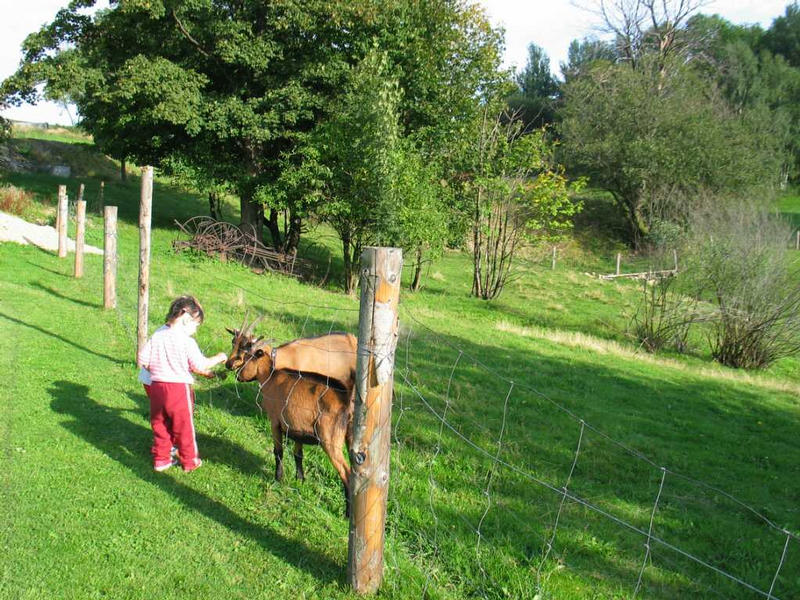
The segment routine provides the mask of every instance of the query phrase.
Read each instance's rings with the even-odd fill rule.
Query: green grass
[[[794,189],[790,189],[785,194],[780,197],[778,207],[779,211],[790,220],[790,221],[795,227],[800,228],[800,190]]]
[[[713,365],[704,355],[650,357],[636,353],[623,331],[639,292],[635,283],[600,281],[585,274],[591,264],[613,272],[615,254],[595,251],[578,241],[552,271],[548,256],[521,264],[518,278],[495,303],[470,298],[469,259],[452,251],[430,266],[421,293],[401,295],[401,329],[396,357],[392,464],[383,598],[631,598],[644,558],[645,537],[628,526],[647,532],[664,465],[668,471],[653,522],[654,535],[763,590],[769,590],[786,538],[726,496],[676,475],[685,474],[732,494],[779,526],[800,534],[800,362],[787,358],[765,372],[741,373]],[[268,427],[256,409],[257,386],[225,380],[197,384],[196,430],[204,467],[193,473],[152,471],[148,451],[151,440],[145,397],[134,368],[138,245],[136,180],[106,185],[107,203],[120,205],[118,309],[102,310],[102,257],[87,255],[85,279],[72,279],[72,261],[32,247],[0,244],[0,374],[5,382],[1,414],[3,498],[0,598],[152,598],[247,598],[354,598],[345,581],[348,528],[336,474],[319,448],[306,450],[307,482],[274,482]],[[171,251],[172,221],[205,211],[204,200],[158,181],[155,190],[150,330],[162,321],[171,298],[184,292],[198,295],[208,314],[196,337],[206,354],[229,350],[225,328],[240,324],[246,310],[265,313],[258,332],[281,341],[336,329],[357,330],[357,299],[275,275],[256,276],[242,266]],[[654,542],[638,598],[751,598],[760,596]],[[784,599],[800,595],[800,544],[792,540],[773,594]],[[338,272],[337,245],[326,228],[316,228],[303,250]],[[3,176],[2,180],[48,198],[58,181],[38,176]],[[582,442],[568,490],[615,519],[568,499],[559,514],[562,489],[571,470],[579,438]],[[95,215],[86,242],[102,246],[102,221]],[[556,515],[560,515],[552,549],[543,563]],[[625,448],[637,449],[655,464],[634,458]],[[99,182],[87,177],[87,191]]]

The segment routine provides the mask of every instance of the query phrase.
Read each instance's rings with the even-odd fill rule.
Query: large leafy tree
[[[3,84],[3,98],[13,101],[34,96],[37,83],[46,82],[48,93],[62,93],[67,83],[87,127],[104,149],[118,157],[164,166],[179,163],[204,174],[202,179],[226,184],[240,196],[242,218],[260,237],[264,221],[275,245],[291,251],[298,238],[302,220],[321,199],[315,182],[319,150],[309,145],[314,127],[328,119],[352,71],[375,44],[387,51],[390,75],[404,90],[398,110],[401,133],[423,141],[431,154],[447,156],[475,109],[479,95],[498,79],[499,37],[478,7],[453,0],[386,0],[324,0],[258,2],[254,0],[121,0],[93,18],[83,16],[78,9],[94,0],[76,0],[50,24],[26,39],[26,58],[15,76]],[[280,211],[288,212],[289,231],[279,229]]]
[[[685,65],[670,68],[667,76],[658,68],[631,69],[623,65],[601,65],[566,86],[564,116],[562,127],[564,149],[571,167],[590,176],[594,183],[610,191],[627,219],[632,242],[637,246],[643,242],[656,219],[672,221],[686,216],[679,201],[702,189],[738,193],[778,182],[781,158],[780,142],[764,129],[764,121],[747,118],[731,110],[727,102],[694,71]]]

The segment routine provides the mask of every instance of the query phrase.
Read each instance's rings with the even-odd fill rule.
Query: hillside
[[[713,364],[699,343],[689,355],[641,353],[626,336],[626,325],[640,295],[640,283],[601,281],[587,272],[613,272],[616,246],[592,237],[588,226],[560,248],[554,270],[549,252],[530,253],[498,302],[470,298],[469,256],[449,251],[425,272],[424,288],[414,295],[403,288],[400,305],[401,332],[395,362],[392,461],[383,598],[789,598],[800,596],[800,360],[785,359],[761,373],[736,371]],[[194,473],[152,471],[148,449],[151,441],[144,391],[137,382],[133,360],[136,328],[138,181],[111,180],[111,170],[95,176],[88,169],[68,180],[37,172],[3,172],[0,181],[30,192],[32,214],[50,215],[58,183],[74,198],[80,182],[91,200],[106,175],[105,204],[118,204],[119,224],[118,308],[105,312],[102,308],[102,257],[87,256],[85,278],[72,277],[72,259],[10,243],[0,244],[0,376],[7,383],[3,406],[3,543],[6,549],[2,590],[7,597],[152,598],[152,589],[162,590],[164,598],[352,598],[345,576],[348,527],[335,471],[318,448],[306,448],[306,483],[297,483],[288,468],[283,484],[274,482],[268,423],[257,411],[257,385],[236,383],[232,377],[197,384],[196,431],[205,466]],[[280,342],[339,329],[356,332],[359,300],[339,293],[331,283],[341,268],[336,239],[322,226],[310,232],[304,248],[308,258],[332,264],[325,288],[268,273],[258,276],[235,262],[222,263],[194,253],[174,253],[171,243],[180,236],[173,221],[206,212],[204,199],[167,181],[157,181],[155,189],[150,329],[161,323],[170,299],[191,292],[203,302],[208,317],[196,336],[207,355],[230,349],[229,328],[239,326],[246,312],[265,315],[258,332]],[[87,242],[102,247],[102,221],[95,211],[87,229]],[[77,156],[93,147],[63,142]]]

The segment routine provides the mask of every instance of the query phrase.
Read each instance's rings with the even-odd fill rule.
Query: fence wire
[[[541,598],[558,597],[570,588],[562,581],[578,578],[595,583],[611,597],[703,598],[707,597],[789,599],[800,596],[800,538],[732,494],[692,476],[664,466],[581,417],[577,412],[523,381],[512,380],[401,306],[402,329],[396,353],[392,468],[387,529],[387,586],[392,589],[392,574],[411,577],[421,597]],[[259,305],[275,335],[289,340],[339,331],[356,332],[358,308],[328,306],[264,294],[198,267],[202,273],[241,292],[241,307]],[[133,280],[124,284],[118,294],[117,318],[136,347],[136,286]],[[234,381],[226,384],[241,405],[260,405],[260,388]],[[316,500],[306,497],[290,476],[287,489],[296,491],[298,501],[329,517]],[[705,540],[697,521],[715,521],[713,530],[731,533],[722,539]],[[601,464],[610,464],[611,481],[598,481]],[[546,448],[536,443],[539,437],[555,444]],[[388,414],[380,422],[388,427]],[[121,252],[118,270],[123,271]]]
[[[429,443],[432,463],[439,462],[441,468],[428,467],[429,497],[450,497],[448,504],[468,507],[462,488],[471,486],[472,506],[472,516],[460,543],[474,535],[476,579],[453,569],[450,580],[485,597],[504,597],[510,589],[520,597],[559,597],[555,574],[566,567],[598,578],[596,561],[605,556],[609,597],[706,597],[709,588],[729,598],[794,598],[800,594],[799,536],[775,524],[759,510],[711,484],[660,464],[580,417],[576,412],[533,387],[499,373],[445,334],[437,332],[401,304],[401,318],[406,327],[398,353],[397,378],[400,413],[396,422],[394,453],[417,451],[424,428],[439,432]],[[445,554],[440,506],[428,502],[435,526],[429,529],[435,556]],[[542,432],[544,418],[557,447],[543,448],[521,438],[534,439]],[[460,479],[452,475],[446,449],[457,454],[466,467]],[[714,525],[706,530],[725,533],[716,539],[706,539],[702,525]],[[515,588],[525,573],[536,583]],[[491,554],[495,567],[489,570],[481,557]],[[490,511],[501,514],[490,531]],[[515,563],[517,575],[499,564]],[[441,380],[431,382],[431,370],[442,375]],[[449,547],[457,548],[459,535],[454,535]],[[474,475],[483,463],[483,479]],[[469,509],[456,518],[469,520]],[[502,440],[509,451],[498,452]],[[396,496],[397,505],[410,499]],[[660,560],[666,554],[674,555],[671,561]],[[610,480],[599,480],[604,469]],[[454,388],[459,401],[452,401]],[[433,360],[443,366],[430,367]]]

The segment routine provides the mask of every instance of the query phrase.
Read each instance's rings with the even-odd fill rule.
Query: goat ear
[[[254,352],[254,356],[257,358],[259,358],[263,356],[264,354],[264,350],[259,348]]]
[[[237,331],[226,327],[225,330],[235,337],[237,335]]]

